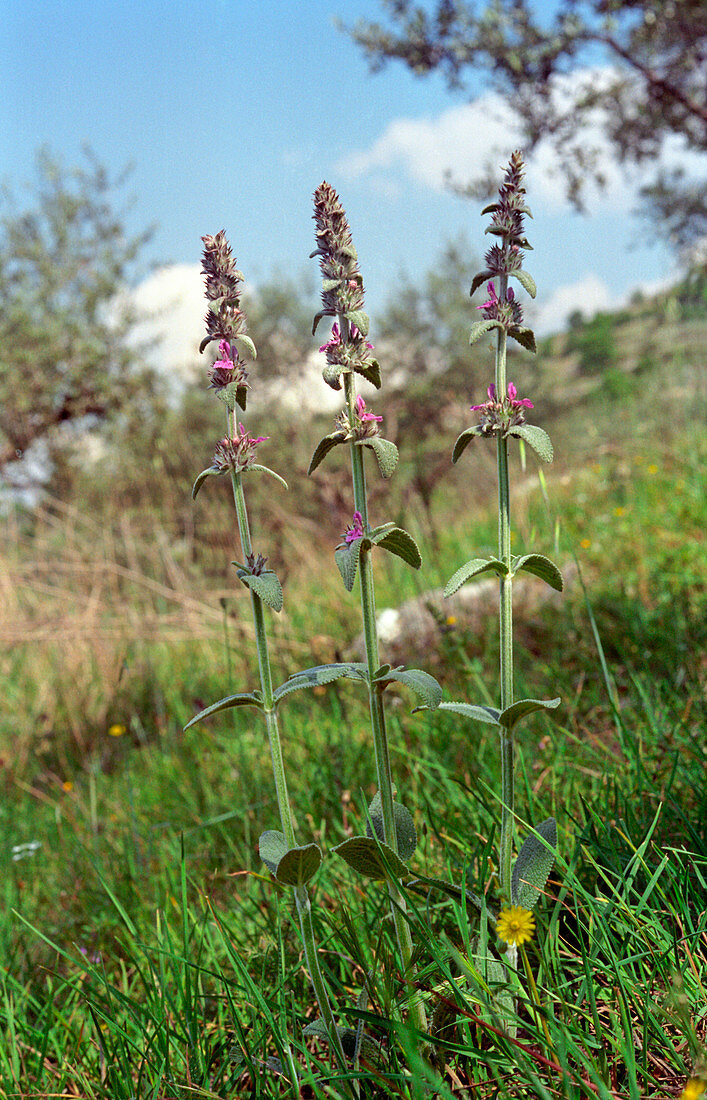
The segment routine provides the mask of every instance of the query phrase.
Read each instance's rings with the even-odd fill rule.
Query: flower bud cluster
[[[489,299],[481,305],[475,308],[483,311],[485,319],[499,321],[507,330],[520,325],[522,321],[522,309],[520,304],[515,298],[513,289],[509,287],[503,300],[497,297],[494,282],[488,282]]]
[[[247,372],[244,364],[236,350],[232,349],[228,341],[224,339],[219,342],[220,359],[214,362],[209,372],[210,386],[218,391],[222,391],[234,384],[238,390],[247,388]]]
[[[255,447],[269,437],[251,437],[250,433],[245,430],[243,424],[239,424],[237,433],[232,437],[225,437],[218,442],[212,465],[221,473],[231,471],[237,474],[249,469],[255,462]]]
[[[346,433],[346,439],[359,441],[379,435],[378,424],[383,421],[383,416],[378,416],[366,410],[366,403],[362,396],[358,395],[355,402],[353,418],[351,418],[345,410],[337,417],[335,422],[338,429]]]
[[[268,559],[259,553],[257,555],[250,553],[246,555],[246,560],[251,573],[251,575],[257,576],[262,574]]]
[[[362,310],[364,302],[363,281],[359,270],[357,257],[346,215],[336,192],[325,180],[317,189],[314,196],[314,216],[316,231],[317,248],[313,254],[319,256],[323,281],[322,300],[324,315],[334,316],[353,310]]]
[[[479,423],[483,435],[488,436],[504,434],[511,428],[525,423],[524,409],[533,409],[533,403],[527,398],[518,399],[516,387],[513,383],[508,383],[507,396],[497,397],[495,384],[491,384],[487,391],[488,400],[483,404],[472,406],[470,410],[482,413]]]
[[[365,364],[371,357],[367,354],[375,349],[373,345],[364,338],[354,323],[349,325],[349,341],[343,341],[338,321],[332,327],[330,339],[324,344],[319,347],[319,351],[326,353],[327,363],[332,366],[340,366],[345,369],[353,370],[355,365],[359,366]]]
[[[200,346],[202,351],[213,339],[232,343],[235,337],[246,333],[245,317],[240,308],[240,285],[243,280],[243,275],[237,268],[225,233],[222,229],[214,236],[205,236],[201,238],[204,245],[202,267],[202,273],[205,277],[206,296],[210,304],[205,320],[208,335]]]

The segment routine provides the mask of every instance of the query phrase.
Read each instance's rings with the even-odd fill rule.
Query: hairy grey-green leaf
[[[486,333],[495,328],[500,328],[501,326],[497,320],[487,319],[476,321],[471,327],[469,338],[469,344],[472,345]]]
[[[394,472],[398,463],[399,455],[397,447],[390,441],[378,436],[374,436],[357,442],[357,445],[368,447],[374,452],[381,475],[384,479],[390,478]]]
[[[365,365],[356,364],[354,367],[355,372],[371,383],[376,389],[380,389],[381,385],[381,369],[378,361],[374,359],[366,360]]]
[[[258,595],[264,603],[278,613],[283,609],[283,594],[281,584],[276,574],[272,571],[265,571],[258,575],[241,575],[242,582]]]
[[[224,698],[206,708],[193,717],[185,726],[185,730],[191,727],[206,718],[227,709],[244,706],[253,706],[262,710],[262,696],[260,691],[237,693]]]
[[[347,678],[367,682],[368,677],[367,668],[363,663],[343,662],[312,667],[294,674],[283,684],[274,691],[273,698],[275,703],[293,692],[327,684],[341,678]]]
[[[335,363],[329,363],[327,362],[323,369],[322,373],[323,381],[336,391],[341,389],[340,377],[344,370],[343,365]]]
[[[512,338],[527,350],[534,353],[537,351],[534,333],[530,328],[514,326],[508,330],[508,335]]]
[[[471,297],[479,287],[485,282],[493,277],[493,273],[487,270],[485,270],[475,275],[472,282],[470,292]]]
[[[263,472],[268,474],[278,481],[285,489],[289,489],[287,483],[281,476],[271,469],[261,464],[253,464],[248,466],[244,472],[248,472],[252,471],[257,472]]]
[[[369,330],[369,317],[365,312],[358,310],[349,310],[344,315],[349,323],[356,326],[362,337],[367,337]]]
[[[511,275],[518,279],[518,280],[533,300],[536,296],[536,284],[531,274],[523,269],[519,269],[511,272]]]
[[[541,710],[554,710],[561,704],[561,698],[557,697],[550,700],[524,699],[515,702],[500,713],[498,723],[508,730],[512,730],[518,721],[529,714]]]
[[[435,678],[423,670],[400,668],[375,676],[374,681],[386,686],[393,682],[398,682],[410,688],[419,698],[423,699],[427,709],[434,710],[440,705],[442,698],[442,689]]]
[[[513,867],[511,882],[511,894],[513,903],[531,911],[541,895],[553,866],[557,847],[557,829],[555,819],[549,818],[537,825],[535,831],[539,836],[532,834],[526,838]]]
[[[381,534],[372,533],[370,537],[371,542],[385,549],[389,552],[399,557],[408,564],[417,569],[421,566],[422,562],[421,556],[415,540],[403,529],[393,525],[391,529]]]
[[[347,434],[343,431],[337,431],[328,435],[321,439],[316,448],[309,465],[308,472],[310,476],[319,465],[327,454],[337,445],[344,442]]]
[[[334,555],[337,566],[340,572],[347,591],[351,592],[355,581],[363,540],[362,538],[355,540],[348,545],[343,544],[336,548]]]
[[[407,861],[413,854],[417,845],[417,834],[412,816],[405,806],[394,801],[393,808],[398,854],[402,860]],[[368,811],[370,819],[366,827],[368,837],[373,837],[372,824],[379,841],[385,842],[381,793],[377,792],[369,806]]]
[[[244,333],[239,333],[232,338],[238,343],[245,347],[253,359],[257,359],[257,349],[251,337]]]
[[[381,1044],[363,1031],[359,1034],[358,1029],[336,1026],[336,1030],[341,1041],[342,1047],[347,1058],[352,1061],[356,1058],[356,1044],[359,1043],[359,1053],[366,1063],[373,1065],[381,1065],[384,1060],[384,1052]],[[303,1030],[303,1036],[314,1036],[327,1043],[331,1041],[324,1019],[318,1018],[306,1026]]]
[[[513,559],[513,573],[523,571],[536,576],[545,581],[549,586],[558,591],[563,591],[563,580],[559,569],[550,559],[543,555],[537,554],[527,554]]]
[[[262,860],[273,874],[275,874],[279,862],[289,849],[284,835],[281,831],[273,830],[267,830],[261,834],[259,841],[259,853]]]
[[[498,725],[499,721],[500,711],[493,707],[482,705],[475,705],[463,702],[457,702],[451,701],[440,703],[437,709],[451,712],[478,721],[490,724]],[[426,707],[416,707],[415,711],[426,709]]]
[[[209,476],[218,476],[224,472],[214,465],[202,471],[197,477],[192,488],[192,499],[196,499],[202,485]]]
[[[461,456],[463,452],[474,437],[482,435],[483,431],[480,425],[476,425],[467,429],[459,435],[454,445],[452,457],[453,464],[455,464]]]
[[[278,882],[295,887],[304,885],[311,879],[320,867],[322,860],[322,852],[316,844],[312,843],[304,846],[297,846],[287,850],[278,862],[275,873]]]
[[[333,852],[340,856],[355,870],[373,879],[386,879],[391,873],[398,878],[406,876],[409,872],[407,866],[389,846],[370,837],[358,836],[348,839],[334,848]]]
[[[521,438],[527,442],[544,462],[552,462],[554,455],[553,445],[547,433],[541,428],[537,426],[528,424],[512,427],[507,434],[511,436]]]
[[[500,576],[505,575],[507,571],[504,563],[497,559],[488,559],[474,558],[458,569],[446,584],[443,594],[445,598],[454,594],[464,584],[473,577],[489,572],[493,572]]]

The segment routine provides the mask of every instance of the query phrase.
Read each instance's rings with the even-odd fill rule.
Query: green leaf
[[[374,683],[381,684],[383,689],[393,682],[398,682],[406,686],[422,699],[427,709],[434,710],[440,705],[442,698],[442,690],[436,679],[427,672],[417,669],[401,669],[392,670],[374,677]]]
[[[224,472],[214,465],[202,471],[197,477],[192,488],[192,499],[195,500],[205,480],[210,476],[218,476]]]
[[[253,706],[259,709],[263,710],[262,696],[260,691],[238,693],[224,698],[204,709],[191,719],[184,727],[185,730],[191,727],[206,718],[221,711],[231,708],[243,706]]]
[[[357,327],[362,337],[367,337],[369,330],[369,317],[365,312],[358,310],[348,310],[344,315],[349,322]]]
[[[511,881],[511,895],[513,903],[531,911],[541,895],[553,866],[557,847],[557,829],[555,819],[551,817],[540,823],[535,829],[537,835],[531,834],[526,838],[513,867]]]
[[[511,428],[507,434],[513,436],[523,439],[527,443],[534,449],[542,461],[547,462],[552,462],[554,455],[553,446],[549,436],[543,429],[537,426],[528,424],[524,424]]]
[[[497,202],[493,202],[484,207],[481,212],[481,216],[482,216],[488,213],[494,213],[499,208],[499,204]]]
[[[456,463],[465,449],[475,436],[483,435],[483,431],[480,425],[476,425],[467,429],[459,435],[454,445],[452,457],[452,463]]]
[[[528,350],[534,353],[536,352],[536,344],[534,334],[531,328],[514,326],[508,329],[508,335],[512,337],[515,341]]]
[[[475,275],[472,282],[470,292],[471,297],[479,287],[485,282],[493,277],[493,272],[486,270]]]
[[[512,567],[514,574],[521,571],[534,575],[545,581],[549,586],[558,591],[563,591],[563,580],[559,568],[548,558],[539,554],[528,554],[513,558]]]
[[[267,570],[258,575],[245,574],[240,577],[243,583],[259,596],[264,603],[278,613],[283,609],[283,594],[280,581],[274,571]]]
[[[234,340],[245,347],[253,359],[257,359],[257,349],[251,337],[243,333],[234,336]]]
[[[316,844],[312,843],[304,846],[297,846],[286,851],[278,863],[275,873],[278,882],[295,887],[304,885],[312,878],[319,868],[322,862],[322,852]]]
[[[471,719],[491,724],[498,725],[499,721],[500,711],[489,706],[481,705],[475,705],[462,702],[442,702],[437,709],[452,712]],[[419,707],[414,710],[429,709],[426,707]]]
[[[343,544],[337,547],[334,554],[336,563],[339,569],[347,591],[351,592],[354,584],[360,555],[364,538],[354,540],[354,541],[348,545]]]
[[[251,464],[244,472],[256,471],[257,472],[263,472],[268,474],[274,478],[286,489],[288,489],[287,482],[273,470],[261,464]]]
[[[341,1041],[341,1045],[345,1054],[349,1060],[353,1061],[357,1053],[356,1048],[359,1043],[359,1053],[366,1063],[377,1066],[381,1065],[385,1062],[383,1046],[369,1035],[363,1032],[359,1034],[358,1029],[336,1026],[336,1030]],[[307,1025],[303,1030],[303,1036],[313,1036],[327,1043],[332,1043],[326,1024],[323,1019],[318,1018]]]
[[[283,684],[274,691],[273,700],[276,704],[284,697],[295,691],[323,685],[342,678],[347,678],[367,682],[368,678],[366,666],[362,663],[344,662],[317,666],[295,673]]]
[[[476,558],[469,561],[457,570],[447,583],[444,590],[444,598],[452,595],[471,578],[489,572],[493,572],[500,576],[505,576],[507,571],[503,562],[497,559],[486,559]]]
[[[370,878],[377,879],[385,879],[393,875],[399,878],[406,876],[409,872],[407,866],[389,846],[370,837],[356,836],[348,839],[334,848],[333,852],[342,857],[353,869]]]
[[[261,859],[272,873],[275,874],[279,863],[288,850],[286,838],[282,832],[274,830],[267,830],[260,835],[259,842],[259,853]]]
[[[432,889],[436,889],[460,901],[464,895],[480,912],[485,908],[491,922],[495,925],[497,915],[485,903],[485,899],[465,887],[460,887],[453,883],[443,879],[423,876],[419,876],[405,884],[407,888],[417,893],[428,893]]]
[[[415,541],[409,533],[393,524],[385,524],[373,530],[368,537],[371,543],[381,547],[398,557],[414,568],[419,568],[422,563],[421,555]]]
[[[528,272],[522,269],[519,269],[510,273],[513,277],[517,278],[530,297],[534,299],[536,296],[536,285],[534,279]]]
[[[393,806],[394,822],[397,841],[398,855],[402,860],[407,861],[413,854],[417,845],[417,834],[412,816],[405,806],[394,801]],[[379,841],[384,842],[384,833],[382,803],[380,792],[377,792],[368,809],[370,820],[366,826],[368,838],[373,838],[373,828]]]
[[[321,439],[316,448],[309,465],[308,472],[310,476],[329,452],[337,445],[344,442],[347,434],[343,431],[337,431]]]
[[[379,436],[371,436],[373,437],[358,441],[356,445],[368,447],[374,451],[381,476],[385,479],[390,478],[394,472],[398,463],[399,456],[397,447],[391,442]]]
[[[343,279],[332,278],[322,279],[322,291],[325,292],[338,288],[342,284]]]
[[[499,321],[490,319],[483,319],[474,323],[471,327],[469,338],[469,344],[472,345],[486,333],[492,329],[502,327]]]
[[[381,369],[378,361],[374,359],[369,359],[365,365],[355,364],[354,371],[371,383],[376,389],[380,389],[381,385]]]
[[[319,311],[315,316],[313,320],[312,331],[312,335],[314,335],[319,324],[324,316],[331,316],[325,311]],[[312,255],[320,254],[318,252]]]
[[[323,381],[336,391],[341,389],[340,377],[344,370],[344,366],[340,364],[331,364],[327,362],[322,372]]]
[[[498,719],[498,724],[511,731],[519,720],[529,714],[541,710],[554,710],[562,703],[560,697],[549,700],[523,699],[514,703],[501,712]]]

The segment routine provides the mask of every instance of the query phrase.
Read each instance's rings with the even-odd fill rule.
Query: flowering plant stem
[[[264,713],[266,721],[281,826],[288,848],[296,847],[294,826],[290,804],[277,715],[273,699],[273,688],[263,602],[258,594],[251,590],[251,601]],[[330,1042],[342,1073],[349,1073],[349,1067],[333,1015],[323,976],[320,968],[312,918],[309,894],[305,884],[293,888],[300,924],[306,963],[321,1015],[326,1026]],[[245,558],[253,554],[248,516],[241,474],[230,471],[242,551]],[[352,1082],[351,1094],[358,1097],[358,1086]]]
[[[384,841],[397,855],[398,847],[394,815],[392,777],[383,703],[381,693],[374,684],[373,678],[380,665],[376,620],[375,594],[370,550],[362,549],[359,564],[363,628],[369,680],[369,703],[374,745],[377,780],[381,801]],[[414,982],[414,973],[411,966],[413,949],[410,929],[405,913],[405,900],[397,885],[388,878],[388,890],[397,939],[406,980]],[[361,515],[364,532],[368,529],[367,496],[363,451],[352,441],[350,445],[354,502],[355,508]],[[419,993],[411,984],[409,998],[411,1022],[421,1031],[427,1031],[426,1013]],[[345,397],[350,419],[354,423],[356,396],[356,390],[353,372],[344,374]],[[340,313],[339,322],[343,339],[348,340],[348,320]]]

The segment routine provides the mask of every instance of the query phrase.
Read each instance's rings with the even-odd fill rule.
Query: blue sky
[[[76,0],[36,0],[32,5],[9,0],[0,30],[0,176],[18,191],[31,176],[34,151],[44,142],[68,164],[79,161],[85,142],[114,172],[134,162],[128,190],[136,197],[129,224],[136,230],[155,222],[158,229],[144,257],[147,263],[197,265],[202,234],[225,227],[246,277],[257,283],[277,268],[293,273],[316,266],[306,259],[312,248],[311,194],[324,177],[338,189],[349,215],[373,315],[392,292],[401,269],[416,278],[429,268],[445,240],[464,230],[480,254],[485,245],[479,207],[450,195],[441,185],[440,164],[461,177],[476,165],[483,149],[509,121],[489,122],[489,98],[474,115],[463,96],[452,97],[439,76],[418,81],[398,65],[372,76],[361,53],[335,26],[335,18],[381,17],[378,0],[345,3],[337,0],[212,0],[207,4],[145,0],[140,3]],[[633,247],[632,193],[616,178],[610,194],[596,201],[591,219],[574,215],[552,191],[552,165],[545,162],[535,195],[529,185],[529,202],[534,211],[532,269],[545,307],[583,292],[602,306],[636,286],[666,277],[672,258],[661,246]]]

